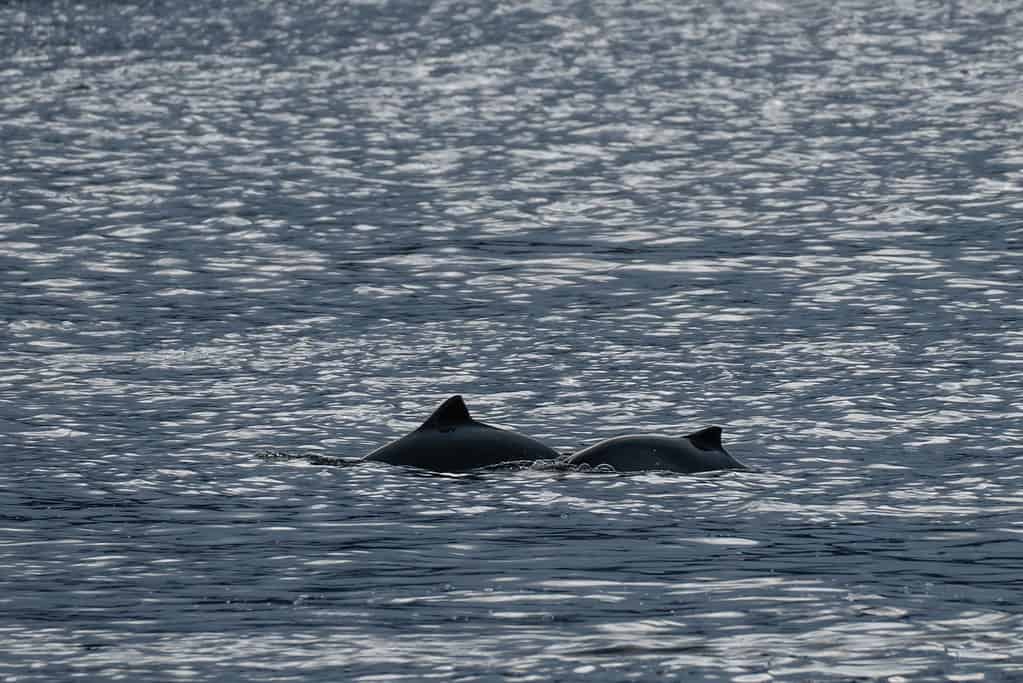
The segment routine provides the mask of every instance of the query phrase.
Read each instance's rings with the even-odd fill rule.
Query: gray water
[[[414,681],[419,680],[1011,681],[1023,679],[1023,277],[1023,8],[1014,1],[514,2],[43,2],[0,4],[0,680]],[[626,432],[684,433],[719,423],[728,449],[755,470],[692,476],[502,471],[443,477],[382,465],[342,468],[313,465],[308,455],[359,456],[413,428],[450,394],[462,393],[476,418],[526,433],[566,452]]]

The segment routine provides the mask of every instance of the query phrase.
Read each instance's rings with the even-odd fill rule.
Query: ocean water
[[[260,0],[102,3],[13,0],[0,10],[0,680],[369,681],[1013,681],[1023,679],[1023,56],[1023,8],[1005,0],[366,2]],[[727,447],[753,471],[695,475],[502,471],[443,476],[379,465],[344,468],[315,465],[309,455],[357,457],[417,426],[445,397],[460,392],[476,418],[518,430],[565,452],[629,431],[680,434],[718,423]]]

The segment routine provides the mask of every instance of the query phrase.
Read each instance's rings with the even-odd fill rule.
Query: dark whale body
[[[562,462],[572,465],[609,465],[619,472],[632,471],[661,470],[688,473],[732,469],[747,469],[725,450],[722,444],[720,427],[709,427],[684,437],[673,437],[657,435],[630,435],[611,438],[562,459]]]
[[[412,466],[437,472],[460,472],[510,462],[558,458],[557,452],[532,438],[475,421],[470,415],[461,396],[456,395],[446,399],[421,426],[409,434],[378,449],[366,456],[365,461],[380,462],[396,465]]]

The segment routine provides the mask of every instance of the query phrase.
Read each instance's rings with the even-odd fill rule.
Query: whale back
[[[721,440],[722,428],[713,425],[682,437],[648,434],[625,435],[611,438],[584,449],[567,458],[569,465],[609,466],[620,472],[658,470],[691,473],[731,469],[745,469],[744,465],[737,461],[725,450]]]
[[[556,458],[558,454],[546,445],[527,436],[488,425],[472,418],[461,396],[455,395],[447,399],[416,429],[402,437],[371,452],[364,460],[416,467],[438,472],[459,472],[513,462],[517,463]]]

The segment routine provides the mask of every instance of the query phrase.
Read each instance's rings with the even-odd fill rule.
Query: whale
[[[455,473],[512,462],[530,463],[539,460],[554,460],[560,456],[557,452],[539,441],[515,432],[495,427],[473,419],[460,395],[454,395],[444,401],[421,426],[408,434],[377,449],[364,458],[362,462],[376,462],[420,468],[434,472]]]
[[[650,434],[637,434],[618,436],[600,442],[573,454],[561,457],[560,462],[574,467],[584,465],[592,467],[609,466],[619,472],[651,471],[656,470],[689,473],[723,470],[748,469],[725,450],[721,439],[722,429],[715,425],[681,437]]]

